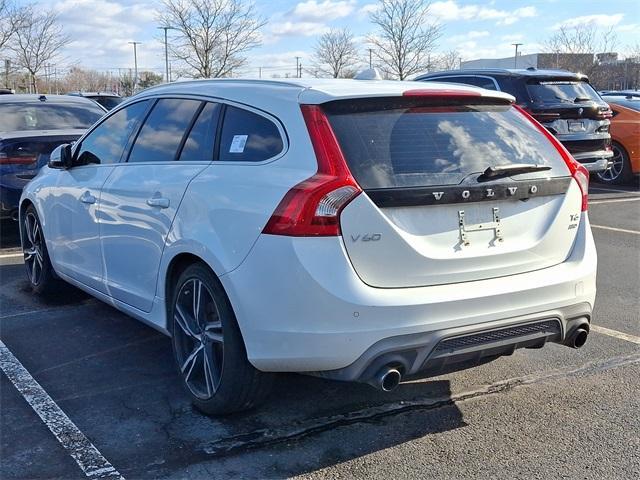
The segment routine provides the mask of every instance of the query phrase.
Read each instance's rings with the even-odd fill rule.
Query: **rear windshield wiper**
[[[587,101],[591,101],[591,98],[587,97],[577,97],[574,99],[574,103],[578,103]]]
[[[489,180],[506,176],[550,170],[552,168],[546,165],[530,164],[513,164],[509,165],[498,165],[489,167],[478,177],[478,181],[482,181]]]

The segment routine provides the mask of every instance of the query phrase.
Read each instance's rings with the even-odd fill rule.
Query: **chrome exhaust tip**
[[[391,367],[383,367],[379,372],[369,383],[373,386],[379,390],[386,392],[390,392],[396,389],[401,381],[402,376],[399,370],[395,368]]]

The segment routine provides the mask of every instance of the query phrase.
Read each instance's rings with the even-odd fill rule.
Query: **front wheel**
[[[597,173],[598,178],[601,182],[611,184],[623,184],[630,183],[633,178],[633,174],[631,170],[631,165],[626,150],[618,143],[614,142],[612,145],[613,154],[609,168],[608,168],[602,172]]]
[[[264,400],[271,389],[272,375],[258,371],[248,362],[243,340],[232,309],[221,284],[208,267],[198,263],[187,267],[178,278],[170,302],[169,316],[172,326],[172,339],[174,354],[183,385],[197,408],[208,415],[220,415],[249,409]]]
[[[25,266],[30,284],[32,289],[35,293],[42,294],[50,293],[54,291],[59,287],[60,281],[56,278],[50,261],[42,228],[38,215],[33,205],[29,205],[26,209],[21,222],[21,240]]]

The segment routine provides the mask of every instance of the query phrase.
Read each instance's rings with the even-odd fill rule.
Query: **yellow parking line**
[[[618,228],[599,225],[591,224],[591,227],[596,228],[613,231],[632,234],[640,235],[640,231],[631,230]]]
[[[640,345],[640,337],[628,334],[596,325],[591,325],[590,330],[599,333],[617,338],[631,342]]]

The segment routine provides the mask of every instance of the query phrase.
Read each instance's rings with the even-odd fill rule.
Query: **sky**
[[[513,56],[513,42],[523,43],[519,50],[524,54],[540,52],[543,42],[561,26],[591,23],[603,29],[613,27],[617,35],[617,50],[623,52],[631,45],[640,44],[640,2],[636,0],[610,0],[606,2],[590,0],[499,0],[489,1],[467,0],[431,1],[430,11],[433,19],[443,26],[443,34],[437,45],[440,51],[457,49],[464,60]],[[164,48],[156,10],[160,0],[39,0],[38,4],[57,11],[65,31],[73,40],[62,53],[63,63],[106,71],[133,67],[133,47],[127,42],[138,41],[138,68],[164,73]],[[256,11],[269,21],[262,31],[263,41],[262,46],[247,53],[249,64],[244,74],[248,76],[258,76],[258,68],[262,67],[263,76],[295,74],[295,56],[301,57],[303,67],[310,66],[310,56],[319,36],[331,28],[348,27],[359,40],[374,30],[369,20],[369,13],[376,8],[376,0],[255,0]],[[27,0],[17,0],[18,4],[26,4]],[[366,51],[363,45],[363,59]]]

